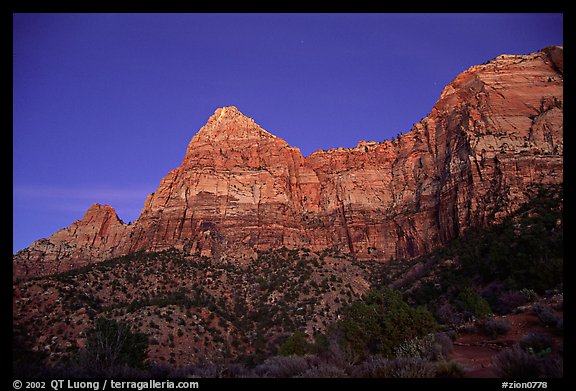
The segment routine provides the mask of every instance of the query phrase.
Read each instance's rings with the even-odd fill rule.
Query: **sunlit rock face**
[[[527,200],[529,190],[538,183],[563,183],[563,47],[548,47],[539,52],[527,55],[502,55],[482,65],[473,66],[456,77],[444,90],[429,114],[404,135],[385,142],[361,142],[354,148],[318,151],[304,158],[299,150],[263,129],[235,107],[219,108],[191,140],[181,166],[169,172],[161,181],[156,191],[148,196],[139,218],[131,225],[124,224],[110,206],[93,205],[82,219],[14,255],[14,278],[31,277],[72,269],[94,262],[143,249],[154,251],[172,247],[207,256],[251,258],[258,249],[305,247],[314,250],[337,248],[360,259],[410,258],[426,253],[459,235],[469,227],[496,223]]]

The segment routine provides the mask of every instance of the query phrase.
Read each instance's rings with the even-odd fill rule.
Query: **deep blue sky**
[[[383,141],[410,130],[413,124],[429,113],[445,85],[467,68],[503,54],[526,54],[550,45],[563,45],[563,18],[561,14],[14,14],[13,83],[13,251],[19,250],[80,218],[93,202],[111,204],[125,222],[137,219],[146,195],[155,190],[163,176],[181,163],[188,142],[218,106],[234,105],[264,128],[302,150],[305,157],[319,148],[353,147],[361,140]]]

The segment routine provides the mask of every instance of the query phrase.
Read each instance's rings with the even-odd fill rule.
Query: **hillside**
[[[356,148],[320,150],[305,158],[298,149],[264,129],[234,106],[219,108],[191,139],[181,164],[162,178],[156,191],[148,196],[138,219],[126,225],[111,206],[94,203],[79,220],[13,255],[13,367],[21,376],[108,377],[167,376],[234,377],[451,377],[483,375],[521,377],[562,377],[563,348],[563,47],[548,47],[529,55],[503,55],[462,72],[445,88],[429,115],[393,140],[360,142]]]
[[[337,367],[339,376],[366,376],[371,360],[378,360],[379,354],[396,356],[403,342],[428,345],[423,336],[436,332],[444,351],[442,355],[428,355],[416,365],[429,377],[441,374],[441,365],[449,365],[451,377],[467,374],[465,353],[458,347],[470,343],[470,333],[477,333],[476,344],[494,343],[494,336],[483,334],[485,325],[514,313],[525,313],[543,321],[540,328],[504,329],[504,334],[514,332],[515,338],[493,346],[488,360],[527,337],[531,331],[549,327],[554,336],[553,355],[541,357],[543,375],[550,376],[557,369],[562,339],[561,313],[555,315],[547,303],[562,293],[563,265],[562,243],[563,203],[562,188],[552,186],[535,191],[531,200],[503,222],[486,229],[478,229],[423,258],[387,264],[354,260],[333,250],[317,253],[307,249],[262,251],[254,261],[215,260],[207,257],[188,256],[175,249],[154,253],[139,252],[51,276],[15,281],[14,288],[15,368],[47,373],[81,365],[83,354],[92,348],[86,343],[99,319],[108,319],[127,325],[133,332],[145,335],[148,342],[145,360],[148,371],[171,368],[175,376],[205,369],[204,376],[226,376],[216,371],[233,364],[246,375],[262,376],[250,371],[265,367],[280,352],[315,355],[313,365]],[[388,320],[365,318],[364,309],[379,303],[381,291],[389,302],[375,313],[385,316],[396,305],[395,315],[406,310],[409,318],[389,318],[396,330],[403,330],[398,337],[382,330]],[[511,240],[498,248],[494,237],[503,238],[503,232],[510,232]],[[121,366],[104,373],[125,374]],[[356,321],[362,327],[356,332]],[[393,365],[387,361],[377,365]]]

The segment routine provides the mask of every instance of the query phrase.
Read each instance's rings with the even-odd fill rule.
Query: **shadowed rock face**
[[[454,238],[471,226],[487,225],[500,220],[528,199],[527,191],[538,183],[563,183],[563,47],[548,47],[539,52],[527,55],[502,55],[483,65],[474,66],[460,74],[444,90],[429,115],[413,126],[412,130],[392,141],[359,143],[355,148],[318,151],[304,158],[298,149],[266,131],[234,107],[219,108],[191,140],[181,166],[169,172],[161,181],[157,191],[148,196],[139,218],[131,225],[124,224],[110,206],[93,205],[82,219],[14,255],[14,277],[31,277],[67,270],[141,249],[158,250],[172,247],[208,256],[253,256],[254,250],[282,247],[306,247],[311,249],[338,248],[361,259],[387,259],[419,256]]]

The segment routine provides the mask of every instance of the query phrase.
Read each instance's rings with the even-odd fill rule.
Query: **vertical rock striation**
[[[563,183],[563,47],[548,47],[539,52],[527,55],[502,55],[482,65],[474,66],[457,76],[444,90],[428,116],[415,124],[411,130],[392,141],[359,143],[355,148],[318,151],[304,158],[298,149],[266,131],[234,107],[219,108],[191,140],[181,166],[167,173],[158,187],[146,200],[140,216],[132,225],[123,224],[110,206],[93,205],[82,219],[14,255],[14,277],[31,277],[72,269],[94,262],[143,249],[152,251],[173,247],[207,256],[252,256],[255,250],[281,247],[338,248],[361,259],[409,258],[423,254],[459,235],[469,227],[490,224],[506,216],[527,199],[529,190],[536,184]]]

